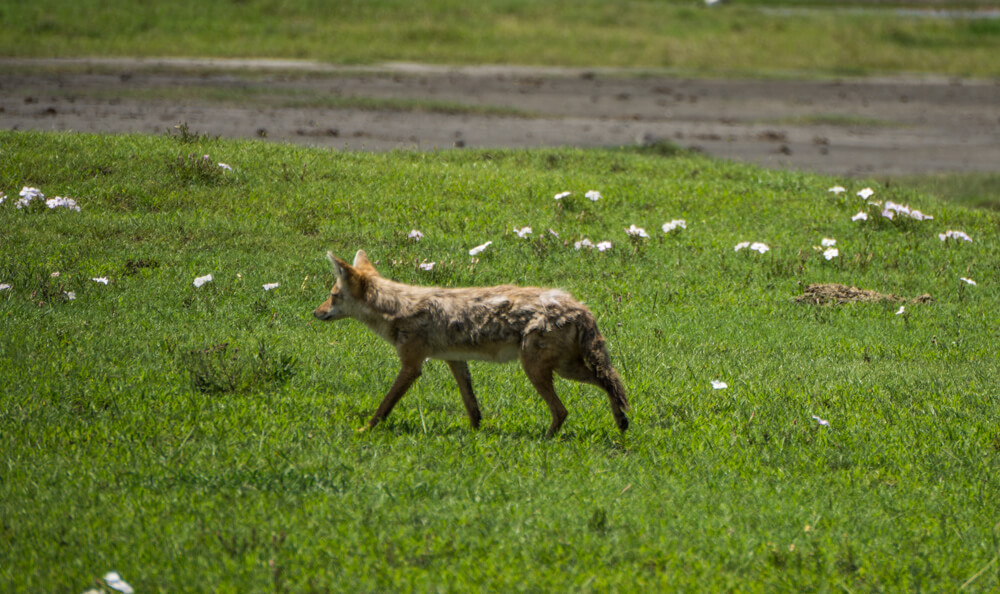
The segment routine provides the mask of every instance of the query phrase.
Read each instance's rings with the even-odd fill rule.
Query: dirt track
[[[226,137],[245,137],[354,150],[385,150],[397,148],[604,146],[666,140],[719,157],[752,162],[770,167],[808,170],[846,176],[872,176],[940,172],[997,171],[1000,166],[1000,81],[917,79],[849,79],[830,81],[687,79],[649,73],[493,67],[448,68],[400,64],[365,68],[346,68],[303,62],[191,60],[31,60],[0,60],[0,129],[162,133],[183,122],[193,131]],[[383,101],[383,108],[334,107],[330,101],[363,98]],[[400,109],[401,102],[384,107],[384,101],[409,102],[423,109]]]

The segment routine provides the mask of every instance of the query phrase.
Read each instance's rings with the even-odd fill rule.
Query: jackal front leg
[[[545,436],[552,438],[559,430],[568,415],[567,410],[555,392],[553,384],[553,368],[548,362],[530,358],[522,355],[522,366],[530,381],[549,407],[552,418],[552,422]]]
[[[395,380],[373,416],[364,427],[360,428],[359,432],[372,428],[387,417],[396,404],[422,372],[422,366],[424,359],[424,351],[420,349],[409,348],[405,345],[398,348],[401,361],[401,368]]]

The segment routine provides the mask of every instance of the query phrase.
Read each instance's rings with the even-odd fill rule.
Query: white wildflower
[[[945,241],[950,238],[955,239],[971,242],[973,241],[969,235],[962,231],[948,230],[944,233],[938,235],[941,241]]]
[[[7,283],[0,283],[0,291],[4,291],[12,289],[12,285]]]
[[[57,278],[61,276],[61,274],[59,271],[55,271],[50,274],[51,279],[52,278]]]
[[[909,206],[899,204],[892,201],[887,200],[885,203],[885,210],[893,211],[901,214],[908,215],[911,213]]]
[[[841,186],[837,185],[828,189],[829,192],[834,194],[837,195],[846,191],[846,188],[845,188]]]
[[[814,415],[812,415],[812,417],[819,425],[824,426],[829,426],[829,421],[823,419],[818,416]]]
[[[633,224],[624,231],[630,236],[642,238],[648,238],[649,236],[646,231],[642,228],[637,227]]]
[[[868,220],[868,215],[864,211],[860,211],[855,215],[853,216],[851,220],[853,221],[864,220]]]
[[[263,290],[265,291],[269,291],[278,288],[280,285],[280,283],[270,283],[262,285]]]
[[[226,171],[233,171],[233,169],[229,164],[219,162],[218,165],[220,168]]]
[[[435,262],[426,262],[419,264],[419,269],[426,271],[432,271],[435,265]]]
[[[19,193],[20,198],[16,203],[16,208],[21,209],[29,205],[35,198],[44,200],[44,194],[39,189],[32,187],[24,186]]]
[[[895,315],[901,315],[903,314],[905,310],[905,306],[900,306],[900,308],[896,311]]]
[[[193,283],[195,287],[200,287],[206,283],[214,281],[211,274],[201,276],[194,279]]]
[[[686,229],[686,221],[682,219],[677,219],[663,224],[662,229],[664,233],[669,233],[679,228],[682,229]]]
[[[612,242],[608,241],[602,241],[595,245],[596,249],[601,252],[606,251],[612,249]]]
[[[574,242],[574,249],[579,250],[584,247],[589,248],[593,248],[594,244],[589,239],[585,238],[580,241]]]
[[[975,286],[977,285],[976,281],[973,280],[969,278],[964,277],[960,277],[960,280],[970,285]]]
[[[747,241],[746,241],[738,243],[735,247],[733,251],[739,251],[746,248],[750,247],[751,243]]]
[[[750,249],[758,252],[763,254],[770,250],[769,246],[761,242],[756,242],[750,245]]]
[[[711,380],[712,388],[716,390],[720,390],[728,388],[728,384],[722,381],[718,380]]]
[[[485,243],[480,245],[473,248],[469,250],[469,256],[475,256],[484,251],[486,248],[492,244],[492,241],[488,241]]]
[[[893,213],[894,213],[906,216],[916,220],[928,220],[933,219],[933,216],[925,214],[918,210],[911,209],[908,205],[904,205],[886,200],[882,216],[893,220]]]
[[[67,300],[75,300],[76,298],[75,292],[71,291],[64,291],[64,296],[65,296]]]
[[[108,285],[110,280],[106,277],[95,277],[90,280],[101,284]]]
[[[1,192],[0,193],[0,204],[1,204],[6,200],[6,196],[5,193]]]
[[[830,247],[835,246],[837,242],[836,239],[830,238],[823,238],[821,241],[821,245],[824,247]]]
[[[602,198],[601,192],[594,190],[590,191],[586,192],[585,197],[592,201],[596,202]]]
[[[108,572],[103,578],[106,585],[110,588],[124,594],[134,594],[134,590],[132,586],[125,582],[117,572]]]
[[[519,238],[524,238],[532,233],[532,230],[530,226],[526,226],[520,229],[514,227],[513,229],[514,233],[518,235]]]
[[[25,198],[29,200],[36,198],[43,199],[44,195],[39,189],[32,187],[24,186],[19,193],[20,198]]]
[[[424,236],[424,234],[418,230],[414,229],[409,232],[408,237],[409,238],[417,241],[421,240]]]
[[[867,187],[857,192],[858,196],[866,200],[876,193],[869,187]]]
[[[53,209],[60,207],[64,207],[79,212],[82,210],[73,199],[58,196],[54,198],[46,200],[45,203],[48,208]]]
[[[828,261],[834,258],[839,256],[839,249],[831,247],[826,250],[823,253],[824,258]]]
[[[571,192],[567,191],[556,194],[554,197],[555,200],[561,200],[561,199],[571,195]]]

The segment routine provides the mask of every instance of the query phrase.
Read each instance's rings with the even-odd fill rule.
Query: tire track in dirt
[[[763,80],[679,78],[655,71],[387,64],[369,67],[343,67],[306,62],[265,60],[146,60],[142,59],[32,60],[0,59],[0,129],[165,133],[182,123],[198,133],[358,150],[580,146],[615,146],[664,141],[719,157],[779,168],[806,170],[844,176],[882,176],[942,172],[996,171],[1000,158],[1000,82],[933,78],[878,78],[827,80]]]

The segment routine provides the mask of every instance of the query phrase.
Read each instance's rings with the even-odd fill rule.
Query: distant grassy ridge
[[[892,11],[903,3],[855,3],[879,8],[860,12],[843,9],[843,3],[807,3],[813,10],[784,13],[760,7],[807,6],[803,2],[728,3],[708,8],[700,2],[635,1],[626,3],[585,0],[578,2],[530,2],[522,0],[497,0],[473,4],[451,0],[418,3],[395,0],[278,3],[262,0],[205,3],[186,0],[138,4],[121,0],[85,0],[71,3],[49,0],[28,3],[0,1],[0,55],[23,57],[135,56],[254,57],[310,59],[341,64],[361,64],[397,60],[445,64],[519,64],[530,65],[652,67],[705,75],[833,75],[887,73],[926,73],[979,77],[1000,77],[1000,19],[925,18]],[[920,8],[954,6],[949,3],[913,3]],[[997,7],[996,3],[972,2],[959,7]]]
[[[0,419],[0,590],[83,591],[112,569],[140,591],[708,590],[993,591],[999,588],[1000,406],[998,343],[1000,300],[1000,217],[989,211],[963,208],[901,186],[872,184],[872,201],[908,204],[935,219],[886,218],[855,194],[866,183],[719,162],[677,151],[577,150],[354,153],[210,139],[188,129],[169,137],[0,133],[0,284]],[[517,366],[470,365],[484,414],[483,429],[471,431],[447,367],[434,361],[385,423],[363,437],[355,434],[392,381],[398,363],[392,350],[355,322],[320,324],[309,316],[333,281],[325,250],[348,258],[364,247],[385,276],[406,282],[452,286],[511,282],[563,287],[593,308],[634,407],[631,431],[621,437],[598,389],[559,380],[556,387],[571,413],[558,439],[545,440],[548,412]],[[930,293],[934,301],[812,306],[791,301],[812,282],[838,282],[908,298]],[[22,185],[76,200],[82,211],[15,206]],[[612,241],[611,251],[574,250],[582,238]],[[650,239],[629,239],[624,230],[633,223],[646,229]],[[688,228],[665,235],[660,225],[681,217]],[[733,249],[743,241],[767,243],[767,253]],[[825,259],[822,239],[837,239],[838,257]],[[938,239],[947,230],[964,230],[974,241]],[[467,250],[489,239],[494,243],[476,259]],[[511,231],[526,224],[534,231],[524,240]],[[838,197],[827,190],[840,181],[849,190]],[[214,279],[198,289],[191,281],[209,273]],[[850,220],[861,209],[869,221]]]

